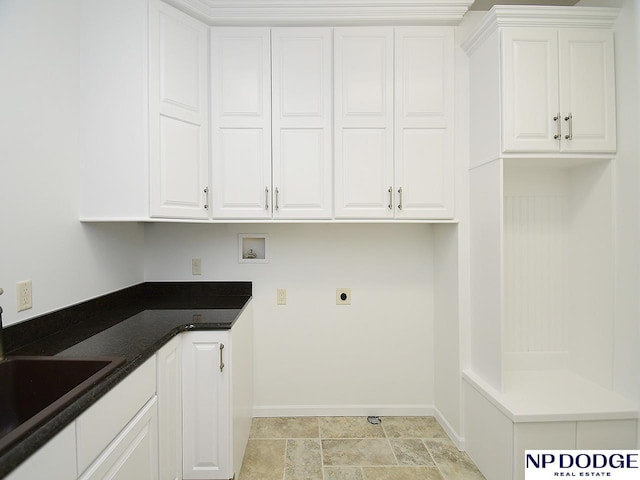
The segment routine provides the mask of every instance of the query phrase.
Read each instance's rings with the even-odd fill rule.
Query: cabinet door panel
[[[208,129],[207,60],[207,26],[178,10],[160,1],[151,1],[150,6],[149,37],[149,107],[150,121],[149,134],[150,166],[150,207],[151,217],[207,218],[205,189],[208,184],[209,146],[207,134]]]
[[[80,478],[80,480],[154,480],[158,478],[158,456],[157,443],[158,439],[157,426],[157,402],[155,396],[131,421]]]
[[[389,149],[387,131],[383,129],[344,129],[341,136],[341,144],[337,146],[343,158],[348,159],[337,173],[336,185],[349,186],[337,191],[336,204],[336,215],[345,218],[350,218],[393,216],[392,201],[388,190],[393,188],[393,178],[392,165],[388,160],[387,153]]]
[[[450,167],[445,162],[450,162],[449,141],[447,129],[404,129],[401,139],[396,142],[402,144],[396,156],[396,194],[398,189],[402,187],[402,209],[396,210],[396,216],[406,218],[422,218],[436,216],[441,210],[444,215],[448,214],[447,203],[450,199],[448,171]]]
[[[185,23],[181,17],[168,16],[160,14],[160,32],[159,30],[160,50],[159,68],[160,72],[160,100],[164,108],[170,110],[173,106],[182,111],[193,112],[197,119],[201,113],[202,104],[200,86],[201,76],[207,72],[200,71],[204,66],[200,59],[203,55],[200,35],[200,31],[191,27],[191,22]]]
[[[278,188],[277,198],[274,199],[277,216],[281,218],[308,218],[329,217],[331,212],[325,207],[330,200],[330,175],[326,173],[326,168],[328,154],[326,146],[326,132],[322,129],[301,129],[281,129],[279,139],[279,164],[277,170],[274,164],[274,189]],[[329,190],[324,186],[329,182]]]
[[[230,451],[229,385],[228,368],[222,370],[220,361],[229,358],[231,348],[225,333],[211,331],[207,332],[190,332],[183,335],[183,479],[227,479],[232,477]]]
[[[271,216],[271,207],[265,209],[265,188],[271,189],[271,127],[270,104],[271,100],[270,63],[270,31],[264,28],[221,28],[211,29],[212,130],[211,135],[213,153],[212,158],[212,217],[217,218],[267,218]]]
[[[396,28],[395,37],[395,156],[394,169],[396,205],[395,214],[397,218],[453,218],[454,167],[453,148],[453,102],[454,70],[453,31],[449,28],[415,28]],[[399,188],[402,188],[402,209],[400,205]]]
[[[182,474],[182,360],[181,339],[178,335],[157,352],[157,383],[158,417],[159,467],[159,480],[182,480]]]
[[[160,116],[160,144],[159,161],[157,165],[158,184],[156,194],[156,202],[160,209],[169,209],[173,211],[186,210],[185,216],[189,216],[189,211],[202,209],[205,197],[200,185],[204,183],[202,179],[199,159],[201,156],[202,132],[199,126],[173,118]]]
[[[273,188],[278,197],[274,199],[274,218],[331,218],[331,203],[332,182],[331,171],[331,100],[332,71],[331,28],[284,28],[272,30],[273,55]]]
[[[553,138],[557,131],[557,125],[553,118],[559,113],[558,86],[558,43],[556,30],[547,29],[519,29],[505,29],[502,34],[503,103],[502,112],[503,134],[503,151],[508,152],[533,151],[540,152],[559,151],[560,141]]]
[[[270,189],[270,171],[268,159],[264,158],[264,143],[270,143],[264,136],[264,129],[241,129],[225,128],[219,130],[217,134],[218,142],[214,151],[218,164],[215,170],[216,180],[213,194],[216,216],[253,217],[258,216],[258,210],[264,216],[268,216],[270,209],[270,202],[265,197],[265,189]]]
[[[335,217],[340,218],[388,218],[393,216],[393,209],[389,209],[388,190],[393,184],[393,28],[338,28],[334,30],[335,106]]]
[[[612,32],[574,30],[576,31],[560,31],[559,39],[560,51],[560,103],[563,116],[572,115],[572,140],[563,139],[563,150],[578,152],[596,152],[615,151],[616,146],[615,129],[615,94],[613,36]],[[568,121],[563,121],[563,135],[569,133]]]

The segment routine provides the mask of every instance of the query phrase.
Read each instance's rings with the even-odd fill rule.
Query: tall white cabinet
[[[447,218],[453,215],[453,34],[449,28],[364,27],[335,29],[335,105],[335,218]]]
[[[272,158],[273,218],[318,218],[329,219],[332,215],[332,28],[278,28],[271,31],[272,49]]]
[[[613,355],[616,340],[614,331],[615,189],[615,100],[612,31],[617,9],[497,6],[492,9],[463,46],[469,56],[471,82],[470,255],[470,362],[463,374],[466,450],[488,479],[496,480],[523,479],[523,457],[525,449],[634,448],[637,429],[637,406],[615,390]]]
[[[208,125],[208,26],[171,6],[159,1],[151,1],[150,6],[149,30],[149,133],[150,173],[150,216],[171,217],[208,218],[208,176],[209,154]]]

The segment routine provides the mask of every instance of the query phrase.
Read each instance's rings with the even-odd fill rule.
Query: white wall
[[[433,325],[433,244],[431,227],[427,225],[338,225],[334,224],[194,225],[151,224],[146,226],[146,279],[150,281],[247,280],[254,282],[255,402],[257,415],[324,414],[430,414],[433,403],[434,350]],[[238,233],[265,233],[269,235],[270,255],[269,264],[238,264]],[[351,288],[352,306],[335,306],[335,290],[339,287]],[[190,275],[192,257],[202,258],[203,275],[199,277]],[[287,288],[287,306],[276,306],[276,288]]]
[[[81,225],[79,219],[80,144],[78,131],[81,122],[79,96],[79,59],[78,16],[80,0],[1,0],[0,8],[0,285],[5,292],[0,301],[4,310],[3,323],[8,325],[143,281],[143,228],[137,225]],[[33,309],[16,313],[16,282],[27,279],[33,281]]]

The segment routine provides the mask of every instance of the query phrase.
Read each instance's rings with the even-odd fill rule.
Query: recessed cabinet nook
[[[529,449],[599,449],[636,448],[637,405],[613,391],[614,299],[615,97],[613,25],[618,13],[617,9],[526,7],[495,7],[478,25],[463,45],[470,61],[470,256],[471,286],[470,365],[463,373],[465,448],[488,479],[524,479],[524,450]]]

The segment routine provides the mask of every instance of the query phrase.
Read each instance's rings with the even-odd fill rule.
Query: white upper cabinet
[[[613,55],[613,36],[612,32],[583,29],[509,28],[502,32],[503,48],[502,52],[504,88],[503,97],[503,121],[504,129],[503,148],[505,152],[519,152],[523,151],[542,152],[564,151],[569,152],[600,152],[615,151],[615,95]]]
[[[561,146],[561,150],[573,152],[586,152],[591,151],[612,152],[616,150],[615,76],[614,55],[614,40],[612,31],[599,31],[577,29],[559,31],[559,76],[560,112],[564,115]]]
[[[453,213],[453,36],[450,28],[366,28],[336,28],[335,35],[335,212],[336,218],[405,218],[410,219],[451,218]]]
[[[477,126],[469,136],[475,163],[489,161],[504,154],[545,154],[550,157],[560,154],[604,154],[616,152],[615,78],[613,29],[618,13],[616,8],[524,6],[494,6],[462,45],[469,56],[470,70],[474,72],[470,88],[471,103],[470,114],[472,124]]]
[[[331,28],[281,28],[272,30],[272,80],[273,214],[273,218],[331,218],[332,212],[332,34]]]
[[[395,28],[395,187],[397,198],[395,215],[399,218],[453,218],[454,189],[453,130],[454,67],[453,32],[447,28]]]
[[[159,1],[152,1],[150,5],[149,42],[149,64],[150,72],[149,95],[150,125],[149,130],[150,146],[150,216],[194,218],[207,218],[208,166],[208,128],[207,47],[208,29],[205,25],[171,6]]]
[[[212,28],[211,46],[212,110],[212,173],[213,179],[212,218],[271,218],[296,219],[331,218],[331,171],[331,28],[226,28]]]
[[[271,218],[271,95],[270,32],[268,28],[222,28],[211,29],[211,86],[212,202],[211,209],[213,218]]]
[[[334,37],[335,93],[335,215],[339,218],[393,218],[393,27],[364,28],[336,28]]]

